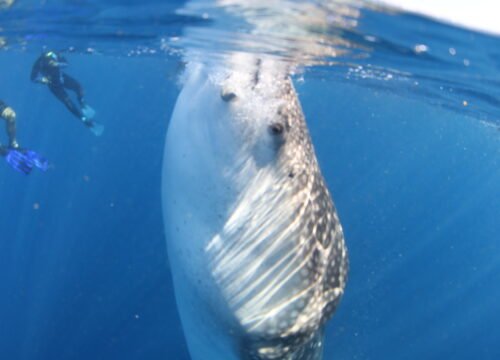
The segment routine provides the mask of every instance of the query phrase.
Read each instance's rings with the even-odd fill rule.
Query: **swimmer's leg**
[[[57,85],[51,84],[49,86],[50,91],[66,106],[71,113],[75,115],[78,119],[82,120],[83,115],[79,107],[76,106],[71,100],[68,94],[61,85]]]
[[[85,105],[83,88],[82,87],[77,80],[66,74],[63,74],[63,86],[66,88],[75,92],[79,103],[81,108],[78,109],[79,117],[86,126],[97,136],[101,136],[104,130],[103,125],[91,119],[95,116],[95,111],[89,106],[86,103]]]
[[[16,114],[11,108],[7,107],[2,114],[2,117],[5,119],[6,123],[6,130],[9,140],[9,147],[14,148],[18,148],[19,146],[16,139]]]
[[[77,97],[79,103],[81,107],[85,106],[84,97],[84,93],[83,88],[77,80],[70,76],[66,74],[63,74],[63,84],[66,89],[74,91]]]
[[[77,80],[67,74],[63,74],[63,81],[64,87],[75,92],[76,95],[81,108],[81,112],[87,119],[91,119],[95,116],[95,112],[90,106],[85,103],[84,98],[84,92],[82,87]]]

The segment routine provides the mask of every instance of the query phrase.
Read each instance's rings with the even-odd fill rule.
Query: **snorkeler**
[[[53,51],[48,51],[43,53],[36,61],[33,66],[31,74],[31,81],[38,82],[47,85],[52,93],[67,107],[70,112],[74,115],[97,136],[101,135],[103,131],[103,126],[91,119],[95,116],[94,110],[89,106],[85,104],[83,89],[77,80],[60,70],[68,65],[67,60],[61,55]],[[76,95],[79,106],[72,101],[66,89],[73,91]]]
[[[9,141],[9,145],[7,146],[0,144],[0,156],[4,157],[7,163],[14,169],[28,175],[34,167],[38,168],[45,172],[48,169],[49,165],[47,160],[34,151],[26,149],[21,149],[16,139],[16,115],[15,111],[0,99],[0,117],[6,121],[6,128]]]

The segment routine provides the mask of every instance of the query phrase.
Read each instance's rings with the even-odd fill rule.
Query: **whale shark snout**
[[[178,307],[191,356],[195,360],[219,359],[294,360],[322,359],[323,327],[335,310],[344,290],[348,269],[348,258],[341,224],[318,164],[297,95],[284,64],[272,59],[264,59],[249,55],[236,55],[216,64],[191,63],[186,69],[185,82],[173,113],[167,136],[163,175],[163,198],[166,233]]]

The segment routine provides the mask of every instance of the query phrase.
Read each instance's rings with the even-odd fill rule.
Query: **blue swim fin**
[[[31,150],[6,148],[4,147],[0,153],[4,156],[7,163],[14,169],[27,175],[31,172],[34,167],[38,168],[43,171],[45,171],[48,169],[49,165],[48,161],[37,153]]]
[[[83,113],[83,117],[82,119],[85,125],[97,136],[101,136],[104,130],[104,126],[98,122],[92,120],[95,116],[96,113],[94,109],[89,106],[90,105],[85,104],[81,109],[82,115]]]
[[[36,152],[32,150],[24,150],[24,153],[26,158],[28,162],[32,164],[37,168],[43,171],[47,171],[49,167],[49,163],[48,160]]]
[[[82,114],[88,119],[93,119],[95,116],[95,110],[91,107],[89,105],[85,104],[81,109]]]
[[[95,136],[101,136],[104,131],[104,126],[100,123],[93,120],[85,120],[84,122],[85,126],[86,126],[93,132]]]

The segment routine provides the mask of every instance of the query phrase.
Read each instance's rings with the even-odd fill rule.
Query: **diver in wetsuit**
[[[53,51],[46,51],[36,61],[33,66],[31,74],[31,81],[46,84],[50,90],[68,109],[71,113],[81,120],[83,124],[92,130],[96,135],[100,135],[103,129],[101,125],[91,119],[95,112],[85,103],[83,89],[77,80],[60,70],[68,65],[67,60],[61,55]],[[79,105],[76,105],[71,99],[66,89],[73,91],[76,95]]]
[[[15,111],[4,102],[5,101],[0,100],[0,117],[6,121],[6,131],[8,136],[9,142],[9,147],[15,149],[19,148],[19,144],[17,143],[16,136],[16,115]],[[4,147],[0,142],[0,147],[2,148]]]

